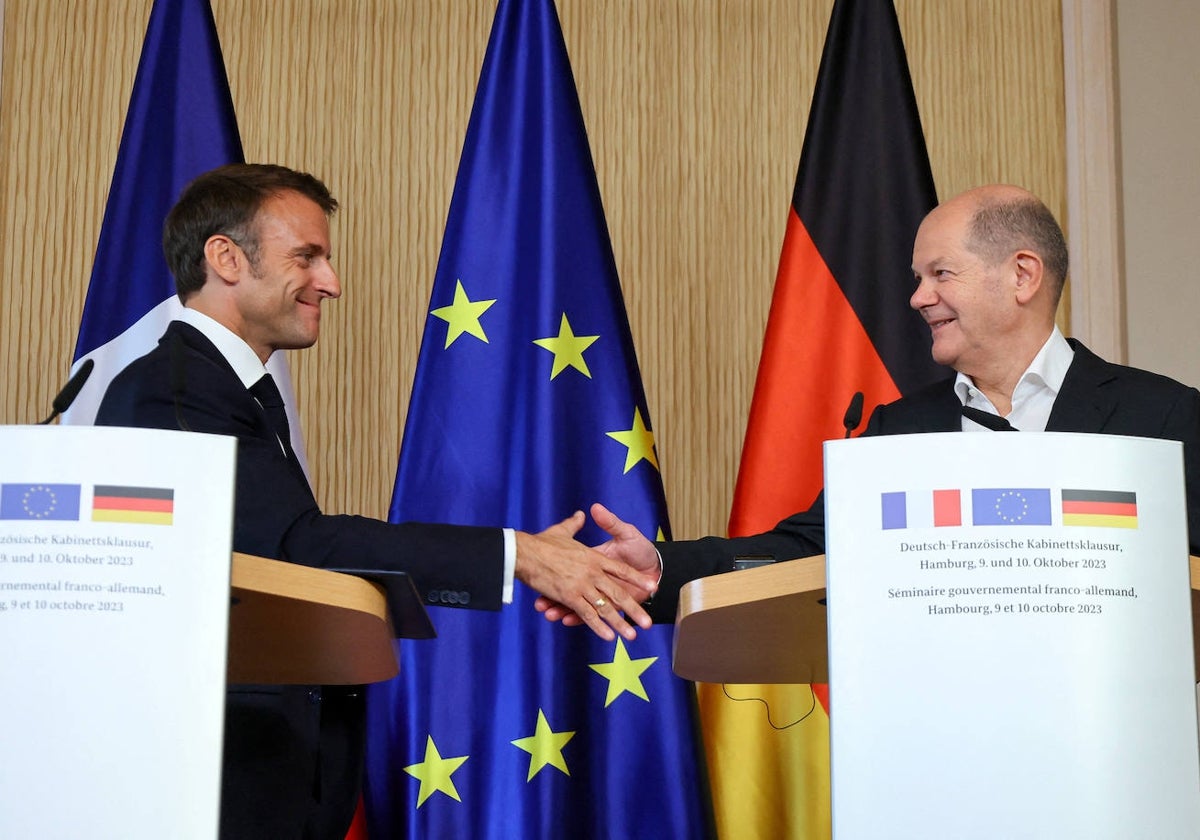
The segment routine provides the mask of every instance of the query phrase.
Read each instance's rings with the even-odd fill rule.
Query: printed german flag
[[[1137,517],[1136,494],[1129,492],[1071,489],[1063,489],[1062,497],[1063,524],[1069,526],[1085,526],[1131,528],[1137,528]]]
[[[92,521],[173,525],[173,489],[103,485],[96,485],[94,491]]]

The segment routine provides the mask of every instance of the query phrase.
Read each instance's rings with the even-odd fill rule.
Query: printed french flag
[[[961,491],[957,489],[941,489],[930,491],[908,491],[886,492],[881,494],[882,529],[887,530],[926,527],[942,527],[959,526],[963,525]]]

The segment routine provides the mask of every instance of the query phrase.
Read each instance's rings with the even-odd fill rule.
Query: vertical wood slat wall
[[[644,379],[677,538],[724,532],[773,283],[831,0],[558,0]],[[317,494],[325,510],[383,516],[388,504],[416,357],[459,153],[494,10],[493,0],[212,0],[248,160],[286,163],[321,175],[343,203],[332,232],[345,295],[326,309],[321,342],[291,358]],[[43,416],[68,367],[151,0],[5,0],[0,112],[0,423],[30,422]],[[1066,208],[1060,0],[896,0],[936,181],[941,197],[983,182],[1008,181],[1031,187],[1061,216]]]

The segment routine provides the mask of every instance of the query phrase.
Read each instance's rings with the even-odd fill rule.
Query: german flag
[[[922,217],[936,205],[936,195],[898,20],[891,0],[837,0],[833,6],[793,191],[729,523],[730,536],[762,533],[785,517],[810,507],[822,487],[822,442],[844,436],[843,418],[856,391],[865,394],[864,419],[876,407],[946,377],[950,372],[932,362],[930,330],[907,303],[914,287],[911,268],[913,242]],[[729,699],[730,687],[699,684],[698,692],[718,836],[825,838],[830,837],[829,686],[736,686],[737,698],[762,698],[774,709],[801,710],[788,720],[805,720],[802,725],[771,728],[755,705]]]
[[[167,525],[173,525],[173,489],[103,485],[97,485],[94,489],[92,520],[102,522],[116,522]]]
[[[1137,528],[1137,516],[1136,493],[1129,492],[1071,489],[1063,489],[1062,495],[1063,524],[1067,526],[1092,526],[1096,527]]]
[[[746,433],[729,526],[730,536],[761,533],[791,514],[809,508],[823,485],[822,444],[844,434],[843,418],[855,392],[864,392],[864,420],[874,408],[944,378],[951,373],[931,360],[931,331],[908,304],[914,285],[911,267],[914,239],[921,220],[936,205],[936,194],[895,9],[890,0],[838,0],[833,7],[791,203]]]

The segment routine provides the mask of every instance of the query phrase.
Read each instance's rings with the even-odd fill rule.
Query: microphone
[[[172,333],[171,341],[169,349],[169,372],[170,388],[172,396],[177,424],[180,430],[187,432],[193,431],[182,415],[181,400],[186,391],[186,364],[183,354],[182,340],[177,333]]]
[[[864,405],[864,392],[858,391],[853,396],[848,406],[843,419],[843,424],[846,430],[845,438],[848,439],[861,422]]]
[[[69,408],[76,398],[89,377],[94,367],[94,361],[88,357],[81,365],[75,374],[71,376],[52,402],[52,413],[44,420],[40,421],[39,425],[49,424],[53,419]]]
[[[972,421],[993,431],[1019,431],[1004,418],[969,406],[963,406],[962,411],[963,416]]]

